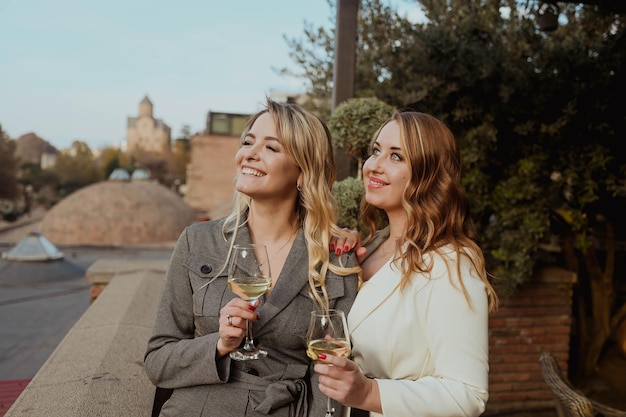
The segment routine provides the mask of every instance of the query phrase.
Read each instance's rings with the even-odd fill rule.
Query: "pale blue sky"
[[[147,95],[154,104],[154,117],[163,119],[171,128],[173,138],[178,136],[183,125],[189,124],[193,132],[204,130],[207,111],[249,113],[260,109],[265,96],[272,91],[303,92],[304,80],[281,77],[272,69],[293,66],[284,36],[302,38],[306,21],[316,26],[330,27],[330,18],[336,13],[325,0],[167,0],[0,0],[0,124],[12,139],[29,132],[34,132],[58,148],[66,148],[76,139],[85,141],[94,149],[108,145],[118,145],[124,140],[127,116],[137,116],[139,102]],[[406,6],[408,0],[396,0],[389,3]]]

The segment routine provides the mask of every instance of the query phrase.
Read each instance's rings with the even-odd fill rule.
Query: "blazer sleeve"
[[[478,416],[484,412],[488,396],[488,313],[487,296],[484,284],[476,275],[468,259],[461,261],[461,275],[465,286],[469,294],[469,305],[459,286],[454,262],[449,263],[447,269],[442,258],[434,256],[435,266],[429,283],[418,291],[414,291],[406,295],[412,297],[415,307],[415,313],[421,322],[421,326],[424,331],[425,340],[414,340],[414,343],[427,343],[431,362],[435,370],[429,375],[413,380],[378,379],[383,414],[398,417],[410,417],[418,414],[423,417]]]
[[[216,361],[217,342],[220,334],[216,332],[194,338],[194,325],[192,291],[187,271],[184,265],[190,253],[190,226],[185,229],[178,239],[172,254],[152,333],[148,343],[144,359],[144,368],[149,379],[157,386],[164,388],[176,388],[196,385],[224,383],[228,380],[229,360],[228,356]]]

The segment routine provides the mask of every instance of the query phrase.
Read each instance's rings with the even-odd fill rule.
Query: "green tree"
[[[363,182],[353,177],[348,177],[343,180],[336,182],[333,186],[333,195],[337,203],[338,209],[338,226],[345,227],[355,230],[364,231],[364,225],[360,222],[359,211],[359,206],[361,198],[364,192]]]
[[[611,333],[626,316],[626,305],[616,298],[615,241],[626,238],[626,223],[621,215],[626,205],[626,160],[619,148],[621,138],[625,137],[626,120],[621,102],[626,49],[624,16],[592,6],[566,3],[562,9],[563,22],[555,32],[545,33],[538,30],[534,16],[536,2],[460,0],[424,0],[419,2],[426,16],[425,22],[411,22],[377,0],[366,0],[361,3],[357,49],[356,97],[374,96],[394,106],[428,112],[447,122],[458,138],[464,164],[463,179],[491,266],[503,291],[512,294],[517,286],[532,277],[534,269],[546,263],[561,263],[580,276],[577,304],[580,341],[581,372],[590,375]],[[291,42],[294,58],[310,73],[311,93],[328,90],[332,64],[319,45],[333,46],[333,32],[307,27],[305,40]]]
[[[330,116],[327,121],[328,126],[333,139],[334,145],[345,150],[347,154],[357,159],[357,179],[361,179],[361,167],[368,152],[368,148],[373,136],[382,123],[390,116],[394,109],[393,107],[374,97],[368,98],[358,98],[350,99],[340,104]]]
[[[117,147],[110,146],[102,149],[101,150],[97,159],[97,163],[100,170],[100,177],[103,179],[108,179],[110,175],[116,168],[121,168],[131,172],[132,164],[128,156]]]
[[[387,103],[396,104],[396,100],[389,100],[397,96],[392,92],[386,92],[389,83],[380,84],[390,76],[388,68],[401,65],[400,57],[396,54],[397,42],[409,36],[409,32],[413,30],[412,24],[408,20],[399,18],[394,9],[379,0],[362,0],[358,20],[356,84],[355,89],[356,97],[376,97]],[[334,59],[333,54],[335,41],[333,31],[327,27],[314,28],[312,24],[305,22],[304,38],[296,38],[284,37],[289,49],[289,55],[299,69],[282,68],[280,74],[303,78],[309,86],[309,100],[307,106],[325,118],[330,115],[332,95]],[[335,24],[335,15],[329,19],[331,29]],[[328,0],[329,4],[334,6],[334,1]],[[403,91],[402,85],[399,91]]]
[[[90,148],[85,142],[75,140],[69,148],[61,151],[52,170],[57,177],[59,182],[59,195],[63,197],[85,186],[99,181],[103,179],[99,170],[93,154]]]
[[[58,178],[54,170],[48,169],[42,169],[40,164],[25,162],[20,167],[20,182],[25,190],[30,189],[34,198],[36,203],[49,207],[58,201],[58,197],[55,190],[58,190],[59,182]]]
[[[101,152],[99,158],[101,174],[101,178],[108,179],[111,173],[116,169],[121,167],[121,163],[120,160],[121,154],[120,150],[114,147],[105,147]]]
[[[0,199],[12,200],[17,197],[19,190],[18,191],[17,172],[17,160],[15,155],[16,143],[8,137],[3,130],[0,123]]]

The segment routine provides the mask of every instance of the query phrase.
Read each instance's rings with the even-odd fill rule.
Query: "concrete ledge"
[[[110,265],[99,264],[113,272],[115,263],[124,267],[113,273],[109,284],[70,331],[6,414],[6,417],[26,416],[30,417],[149,416],[152,410],[155,388],[144,374],[143,359],[147,341],[150,336],[167,266],[162,260],[130,262],[121,265],[114,259]]]
[[[147,260],[121,259],[101,259],[94,262],[87,270],[85,276],[85,280],[93,284],[107,284],[118,274],[127,274],[138,271],[146,271],[165,272],[169,263],[169,259]]]
[[[100,259],[93,263],[87,270],[85,276],[85,280],[91,283],[90,298],[92,303],[102,292],[113,278],[119,275],[127,275],[139,271],[165,272],[169,264],[169,259],[147,260],[119,259]]]

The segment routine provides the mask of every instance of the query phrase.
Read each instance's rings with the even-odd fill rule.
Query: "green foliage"
[[[121,167],[122,152],[118,149],[113,147],[105,147],[101,152],[99,157],[100,173],[101,178],[108,179],[112,172],[116,169]]]
[[[43,170],[39,164],[25,162],[20,167],[20,182],[26,186],[30,185],[35,193],[47,186],[50,186],[54,188],[58,185],[58,179],[52,170]]]
[[[338,207],[338,226],[344,227],[363,232],[364,228],[360,221],[359,210],[360,201],[364,193],[363,182],[353,177],[348,177],[343,180],[335,182],[332,192]]]
[[[95,160],[95,162],[99,170],[99,175],[102,180],[107,180],[115,169],[120,168],[124,169],[129,172],[133,172],[134,168],[133,164],[128,155],[117,147],[111,146],[101,148],[99,154]]]
[[[181,128],[181,130],[179,135],[175,140],[176,142],[181,141],[185,142],[188,146],[191,139],[192,134],[191,133],[191,128],[188,124],[184,124]]]
[[[500,283],[505,293],[512,293],[517,285],[525,281],[535,265],[539,244],[548,236],[550,225],[550,194],[546,192],[544,173],[546,169],[546,161],[543,155],[532,155],[509,167],[508,175],[496,185],[491,195],[490,204],[491,217],[487,226],[483,228],[485,240],[484,246],[496,262],[494,274],[501,279]]]
[[[356,158],[361,162],[367,155],[369,145],[375,133],[380,126],[392,113],[395,108],[374,97],[368,98],[356,98],[347,100],[339,105],[328,119],[327,123],[332,136],[334,145],[345,150],[350,155]]]
[[[0,124],[0,199],[6,199],[11,200],[18,196],[17,177],[17,160],[15,154],[16,145],[14,141],[10,139],[4,132]]]
[[[404,85],[400,85],[389,79],[390,74],[387,69],[403,67],[405,56],[398,53],[398,43],[411,35],[412,25],[407,19],[399,19],[395,11],[381,0],[361,0],[357,26],[357,57],[358,61],[355,77],[355,91],[357,97],[376,97],[392,105],[401,103],[397,100],[397,93],[404,91]],[[310,98],[305,107],[315,110],[322,118],[327,118],[330,114],[333,86],[334,52],[335,41],[334,39],[335,13],[329,17],[330,26],[316,28],[309,22],[305,22],[304,38],[284,38],[290,51],[289,56],[300,70],[284,68],[278,70],[280,74],[300,77],[308,82]],[[335,1],[328,0],[331,9],[335,10]],[[387,95],[386,91],[390,88],[394,88]]]
[[[54,167],[52,171],[57,176],[59,183],[58,187],[59,195],[63,197],[85,186],[99,181],[103,179],[99,171],[92,152],[88,145],[84,142],[80,141],[74,141],[69,149],[62,151],[58,156]]]
[[[583,249],[601,237],[600,225],[607,221],[615,225],[619,240],[626,238],[626,222],[622,213],[626,207],[626,158],[620,148],[626,133],[622,88],[626,58],[626,21],[623,16],[585,5],[565,4],[561,12],[566,19],[557,30],[548,34],[538,30],[534,16],[535,2],[462,0],[420,0],[427,20],[415,24],[379,0],[363,0],[360,6],[357,48],[356,97],[374,97],[395,107],[414,109],[432,114],[447,123],[457,137],[463,160],[463,181],[490,265],[505,289],[510,291],[529,278],[542,260],[541,250],[572,231],[579,248]],[[296,42],[299,64],[304,64],[313,96],[322,90],[327,97],[331,89],[333,32],[307,27],[307,40]],[[350,154],[358,155],[356,142]]]

